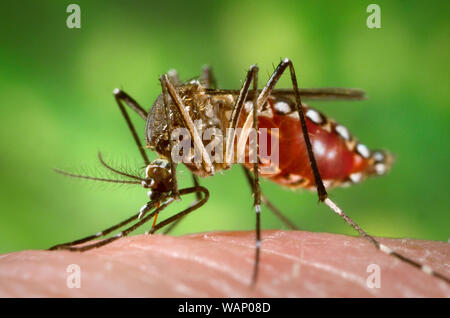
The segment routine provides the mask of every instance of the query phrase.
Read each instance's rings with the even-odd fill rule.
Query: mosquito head
[[[142,181],[142,187],[151,189],[149,193],[150,200],[155,198],[162,193],[166,193],[172,190],[172,179],[169,161],[160,158],[153,161],[146,167],[145,174],[145,180]]]

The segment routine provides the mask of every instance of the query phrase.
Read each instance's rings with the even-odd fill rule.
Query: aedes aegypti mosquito
[[[257,89],[258,75],[258,66],[250,66],[241,90],[229,90],[217,89],[215,80],[210,69],[205,67],[200,78],[182,84],[174,70],[160,77],[162,92],[148,112],[122,90],[114,89],[114,96],[143,159],[146,167],[144,176],[133,175],[108,165],[99,154],[99,160],[103,166],[129,180],[117,180],[78,175],[59,170],[57,172],[74,177],[107,182],[130,184],[139,184],[148,189],[149,201],[134,215],[118,224],[96,234],[75,241],[54,246],[51,250],[62,249],[73,251],[84,251],[103,246],[127,235],[153,218],[149,235],[164,227],[167,234],[184,216],[204,205],[209,197],[209,191],[199,184],[198,177],[212,176],[215,172],[230,168],[233,150],[243,147],[247,157],[251,152],[259,154],[260,138],[252,147],[246,145],[245,134],[228,133],[222,154],[223,162],[214,161],[207,149],[206,141],[201,139],[201,131],[195,121],[203,121],[203,129],[210,128],[221,131],[240,128],[267,129],[271,135],[276,135],[278,143],[279,161],[277,165],[259,158],[252,163],[242,163],[243,169],[253,194],[256,219],[255,259],[251,284],[257,282],[261,246],[260,215],[262,203],[291,229],[297,229],[261,192],[259,178],[264,177],[286,187],[317,190],[319,200],[325,204],[379,250],[449,283],[450,279],[432,269],[398,253],[380,243],[349,218],[329,197],[326,189],[358,183],[368,177],[382,175],[389,170],[393,162],[393,156],[384,150],[371,150],[351,135],[347,128],[304,104],[300,99],[345,100],[357,100],[366,98],[364,92],[356,89],[331,88],[315,89],[299,89],[293,65],[289,59],[284,59],[279,64],[262,90]],[[176,141],[172,137],[172,132],[179,127],[187,130],[193,143],[185,164],[192,173],[194,187],[178,189],[176,170],[177,162],[173,161],[172,154]],[[124,103],[146,121],[146,147],[156,151],[160,158],[150,162],[126,109]],[[186,194],[196,194],[196,201],[188,208],[156,224],[158,214],[170,204]],[[274,89],[285,69],[289,69],[293,89]],[[112,237],[88,244],[83,244],[108,234],[136,220],[137,222]],[[194,161],[194,153],[199,154],[200,161]]]

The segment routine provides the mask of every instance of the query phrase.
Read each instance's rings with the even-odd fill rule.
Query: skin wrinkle
[[[150,271],[146,272],[142,270],[142,274],[137,275],[141,280],[143,276],[145,279],[146,277],[149,284],[150,285],[152,285],[152,280],[148,278],[148,273],[150,273],[151,274],[153,278],[157,278],[164,281],[169,282],[169,285],[174,286],[174,289],[176,289],[178,285],[178,280],[170,277],[171,276],[165,275],[161,275],[161,273]],[[140,248],[141,246],[137,244],[131,244],[130,248],[131,247],[134,246]],[[128,262],[123,262],[121,263],[129,265],[130,263]],[[131,260],[131,265],[133,263]],[[137,272],[133,272],[134,274]],[[124,259],[128,259],[128,256],[127,258]]]
[[[300,262],[298,263],[303,263],[303,262],[302,258],[297,258],[294,256],[293,256],[286,254],[281,253],[274,250],[270,250],[266,248],[264,249],[262,249],[263,254],[265,252],[276,255],[284,257],[288,259],[296,261],[297,260]],[[234,244],[243,247],[253,248],[254,250],[254,245],[248,244],[244,244],[231,241],[230,242],[226,242],[226,244]],[[275,236],[265,238],[264,236],[262,243],[267,240],[271,238],[276,238],[277,236],[278,235],[273,235]],[[312,264],[310,263],[309,263],[310,265]]]
[[[304,259],[304,243],[306,243],[302,240],[300,243],[299,250],[300,248],[300,262],[297,263],[297,262],[293,264],[292,271],[292,275],[295,279],[296,278],[301,276],[301,269],[302,263]]]
[[[321,270],[326,271],[332,274],[340,277],[346,279],[365,289],[366,284],[366,280],[350,273],[337,270],[325,264],[321,263],[309,262],[297,257],[279,252],[274,250],[270,250],[266,248],[262,248],[261,254],[267,253],[283,257],[290,260],[297,261],[301,264],[308,265]],[[277,232],[281,234],[275,234],[267,238],[263,236],[262,245],[266,239],[277,238],[284,237],[283,232]],[[254,249],[254,245],[248,244],[244,244],[231,241],[226,244],[235,244],[242,247],[246,247]],[[264,266],[263,261],[260,268],[262,269]],[[271,272],[276,272],[275,270]],[[267,268],[267,266],[264,267]]]
[[[150,237],[141,235],[124,238],[104,247],[83,253],[36,251],[27,251],[3,255],[0,259],[0,296],[10,295],[59,296],[111,296],[184,297],[188,296],[205,297],[300,297],[350,296],[354,297],[401,296],[419,297],[438,296],[450,296],[450,289],[446,284],[384,254],[359,238],[321,233],[311,233],[295,231],[263,231],[263,238],[261,275],[255,290],[250,290],[249,285],[254,253],[254,231],[244,232],[218,232],[175,237],[157,235]],[[405,249],[405,253],[415,258],[429,254],[438,261],[436,265],[426,263],[447,276],[448,260],[439,256],[448,256],[448,243],[412,241],[416,248]],[[65,287],[66,266],[72,263],[78,263],[84,272],[81,290],[70,290]],[[368,289],[365,284],[366,278],[365,265],[376,262],[382,266],[382,289]],[[381,239],[382,243],[396,250],[404,246],[402,240]],[[297,278],[292,272],[297,263],[300,268]],[[428,252],[423,253],[417,247]]]
[[[337,270],[325,264],[321,263],[309,262],[302,259],[302,257],[299,258],[273,250],[270,250],[266,248],[262,248],[261,254],[267,253],[275,255],[280,256],[293,261],[301,264],[306,265],[325,271],[354,283],[359,287],[366,290],[366,280],[350,273],[341,270]],[[286,236],[284,232],[275,232],[274,234],[267,237],[263,237],[262,244],[267,240],[279,238]],[[243,246],[254,249],[254,246],[250,244],[246,244],[238,243],[234,241],[231,241],[226,244],[235,244],[239,246]],[[270,269],[262,264],[261,264],[261,269],[265,268],[270,270],[273,272],[277,272]],[[370,291],[373,295],[377,295],[376,290],[371,289]],[[301,243],[302,244],[307,240],[302,240]],[[213,241],[221,241],[216,239]],[[211,238],[210,236],[207,238]]]
[[[233,240],[228,242],[222,242],[220,240],[216,240],[213,238],[209,236],[208,235],[208,239],[210,239],[215,242],[220,242],[222,243],[220,244],[232,245],[241,247],[245,247],[249,248],[253,250],[255,249],[255,245],[250,244],[243,243],[245,244],[239,243]],[[260,269],[266,268],[268,270],[274,273],[278,272],[276,270],[272,270],[273,266],[272,268],[270,265],[260,263]],[[246,258],[246,262],[252,264],[253,264],[254,259],[252,258],[250,259]],[[263,237],[261,243],[262,244],[267,239]]]
[[[407,248],[400,248],[399,247],[398,252],[402,252],[409,249],[414,249],[418,251],[423,251],[424,255],[423,256],[419,256],[417,260],[422,263],[424,264],[426,263],[431,265],[432,266],[437,262],[436,257],[433,256],[431,252],[427,249],[422,248],[414,242],[406,242],[405,246],[407,246]],[[439,252],[440,251],[436,251],[434,252],[439,255],[446,256],[445,255]],[[449,265],[447,264],[443,264],[448,267]]]
[[[282,232],[278,233],[274,233],[276,234],[268,237],[268,238],[279,237],[283,236],[285,234]],[[344,272],[340,275],[344,278],[348,277],[345,275],[347,274],[349,274]],[[337,272],[333,274],[339,275],[339,272]],[[394,259],[395,262],[396,260],[396,263],[399,263],[399,261]],[[245,244],[240,244],[241,246],[245,246]],[[361,245],[365,245],[363,244],[358,244]],[[286,255],[281,255],[284,256],[286,257]],[[219,240],[217,239],[216,239],[217,241]],[[232,241],[231,243],[233,243]],[[321,265],[323,265],[322,263]],[[248,244],[247,245],[248,247]]]
[[[133,263],[130,258],[129,257],[119,258],[115,257],[116,266],[121,266],[127,265],[124,267],[126,267]],[[129,273],[128,274],[150,282],[149,278],[148,277],[148,272],[144,272],[139,266],[138,269],[143,273],[141,274],[140,274],[135,270]],[[109,259],[108,255],[98,254],[100,255],[94,255],[98,260],[98,261],[102,262]],[[126,253],[121,253],[122,255]],[[152,274],[151,270],[149,272]],[[129,260],[130,259],[130,261],[126,261]]]
[[[131,273],[127,273],[128,277],[130,275],[141,281],[144,277],[144,283],[148,285],[149,287],[156,286],[162,281],[163,282],[169,282],[169,286],[173,286],[174,288],[178,285],[178,281],[175,279],[167,275],[161,275],[161,274],[158,269],[159,267],[157,266],[155,267],[156,271],[151,271],[140,273],[136,271],[131,271]]]
[[[243,297],[247,296],[240,291],[241,290],[236,290],[236,287],[229,283],[230,282],[225,279],[221,279],[219,276],[219,279],[216,279],[210,282],[212,287],[219,291],[220,289],[224,295],[233,295],[237,297]]]
[[[196,262],[205,266],[209,268],[212,268],[220,270],[223,273],[229,277],[233,278],[236,282],[241,283],[243,286],[247,281],[247,279],[242,275],[237,275],[233,268],[228,266],[224,266],[222,265],[218,266],[218,262],[214,262],[207,260],[205,263],[205,259],[202,257],[195,256],[197,257],[192,258],[192,260],[196,261]]]
[[[303,264],[307,264],[315,267],[319,269],[326,270],[345,279],[346,278],[351,279],[352,282],[356,283],[359,281],[360,285],[362,285],[365,290],[365,279],[359,277],[350,273],[346,272],[339,272],[339,270],[335,270],[331,267],[325,264],[319,263],[313,264],[315,263],[307,263],[303,262]],[[278,252],[278,251],[269,250],[266,248],[261,251],[271,253],[291,259],[295,259],[295,256],[292,256]],[[398,260],[387,255],[383,255],[383,257],[387,257],[395,263],[392,267],[396,266],[403,263]],[[281,237],[285,235],[285,232],[275,232],[275,234],[267,237],[268,238]],[[423,249],[418,244],[413,241],[409,241],[410,245],[415,249],[420,250],[418,249]],[[397,247],[394,249],[398,251],[402,250],[409,253],[409,249],[407,247],[401,248],[401,249]],[[362,241],[358,246],[364,246],[364,242],[362,238],[357,238]],[[250,246],[247,244],[238,244],[241,246]],[[372,289],[367,290],[372,293],[373,289]],[[425,252],[430,253],[427,249]],[[378,250],[377,253],[381,254]],[[232,241],[227,243],[233,243]],[[371,245],[369,248],[373,248]],[[412,295],[415,292],[411,292]],[[267,238],[262,238],[264,240]],[[442,289],[445,291],[445,288]],[[403,286],[404,288],[407,286]],[[447,264],[444,265],[448,266]],[[401,288],[398,289],[401,290]]]
[[[129,274],[127,275],[131,275],[134,276],[139,279],[144,279],[144,282],[149,283],[147,284],[152,285],[152,278],[150,277],[151,274],[151,276],[160,278],[160,277],[164,278],[168,278],[169,277],[161,276],[157,276],[157,274],[152,274],[155,272],[149,271],[143,271],[140,267],[141,273],[136,272],[138,271],[133,271]],[[150,272],[150,275],[149,274]]]
[[[241,243],[231,240],[233,241],[226,242],[224,243],[219,240],[221,239],[216,239],[212,236],[206,236],[204,237],[208,239],[215,242],[221,242],[222,244],[233,245],[241,247],[246,247],[252,249],[256,248],[255,247],[255,246],[249,243]],[[260,268],[261,272],[264,268],[267,271],[274,273],[278,273],[276,272],[278,271],[268,264],[260,263]],[[263,237],[261,243],[264,244],[263,242],[267,239],[274,238],[278,237],[277,236],[277,235],[267,237]],[[252,262],[255,260],[252,258],[250,259],[246,259],[246,263]],[[261,254],[261,258],[264,252],[264,249],[262,249]]]
[[[149,251],[151,250],[160,254],[174,257],[175,258],[181,259],[185,261],[192,261],[198,263],[196,264],[204,265],[209,268],[213,268],[225,274],[227,274],[236,281],[240,283],[245,283],[248,278],[241,275],[237,275],[233,269],[229,267],[224,268],[222,265],[217,262],[208,260],[208,258],[196,256],[192,257],[193,256],[188,254],[184,255],[178,252],[175,253],[171,251],[167,252],[159,249],[154,249],[153,246],[149,246],[135,245],[137,247],[144,250]]]
[[[431,256],[431,252],[423,246],[419,246],[419,241],[409,240],[402,240],[402,245],[396,247],[392,250],[402,253],[406,254],[411,253],[411,250],[418,252],[424,251],[430,254]],[[402,291],[402,288],[408,288],[407,290],[403,289],[403,292],[410,292],[406,294],[408,294],[414,297],[423,297],[427,296],[423,294],[419,296],[415,290],[407,285],[403,284],[399,284],[395,286],[400,291]],[[449,293],[450,289],[448,285],[441,281],[437,281],[439,287],[441,291],[449,297]],[[434,259],[432,258],[425,260],[420,260],[420,256],[415,256],[416,259],[425,264],[434,268]],[[400,260],[396,259],[396,263],[391,266],[394,267],[402,263]],[[426,276],[430,276],[419,270],[419,275]],[[434,253],[444,255],[440,253],[434,249],[433,251]],[[417,280],[416,285],[420,286],[421,282]],[[448,263],[443,263],[444,266],[448,267]],[[434,242],[432,243],[439,244],[443,242]]]
[[[411,251],[412,250],[414,250],[418,252],[422,252],[426,255],[420,256],[416,256],[418,261],[423,264],[427,264],[432,267],[437,261],[438,263],[437,257],[432,254],[429,249],[425,249],[416,242],[414,241],[404,241],[402,246],[396,247],[395,251],[399,252],[400,253],[407,253]],[[432,252],[434,253],[443,256],[448,256],[438,251],[440,250],[436,250]],[[446,267],[450,267],[450,264],[444,263],[446,264],[442,264]]]
[[[157,278],[161,281],[169,283],[165,285],[169,285],[172,290],[177,291],[179,287],[178,286],[180,283],[180,279],[183,279],[187,277],[183,275],[179,277],[175,275],[174,276],[164,275],[164,272],[160,273],[161,272],[155,272],[155,273],[151,275]],[[195,277],[189,276],[190,281],[186,282],[181,283],[188,288],[190,288],[189,285],[195,285],[196,282]],[[198,297],[203,297],[209,295],[197,290],[196,291],[196,295],[197,293]],[[193,279],[194,277],[194,281],[192,281]]]
[[[139,274],[136,270],[132,270],[134,271],[127,272],[127,277],[130,278],[130,276],[138,279],[142,280],[150,285],[152,285],[149,276],[148,278],[149,274],[155,277],[157,276],[152,272]],[[130,264],[134,264],[129,262],[123,261],[128,259],[128,257],[123,258],[119,258],[115,257],[114,260],[116,262],[116,266],[120,268],[122,266],[123,268],[127,268]],[[97,255],[91,252],[87,252],[86,254],[89,253],[96,258],[98,263],[102,264],[104,259],[109,259],[107,255]],[[96,275],[94,279],[96,281],[100,281],[104,284],[105,279],[100,279],[105,277],[105,275],[101,276]],[[126,255],[127,253],[125,252],[123,252],[118,254],[122,255]],[[159,275],[158,278],[165,277],[164,275]],[[73,253],[64,251],[64,253],[68,253],[70,255]],[[101,249],[96,250],[101,252]],[[112,289],[115,286],[111,286]],[[171,281],[175,282],[174,280]],[[175,285],[177,284],[172,284]]]
[[[278,252],[279,251],[265,249],[264,252],[283,257],[290,260],[297,261],[301,264],[310,266],[330,273],[352,282],[358,285],[358,287],[363,287],[364,290],[366,281],[358,276],[341,270],[337,270],[330,266],[326,264],[315,262],[309,262],[300,258],[290,255]]]

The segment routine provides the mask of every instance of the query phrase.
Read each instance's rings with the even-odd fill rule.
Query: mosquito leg
[[[263,192],[261,192],[261,202],[270,210],[289,228],[293,230],[299,230],[299,228],[291,221],[280,211],[274,206],[269,199],[265,196]],[[254,180],[249,170],[243,166],[242,167],[244,172],[246,176],[246,178],[251,188],[252,193],[254,193]]]
[[[380,243],[374,238],[366,232],[350,218],[329,198],[317,166],[307,128],[299,91],[297,80],[292,62],[288,59],[284,59],[277,67],[273,74],[264,88],[261,92],[258,98],[258,107],[262,107],[274,88],[278,80],[286,69],[288,66],[289,68],[296,101],[296,105],[300,120],[303,136],[307,149],[308,156],[313,173],[318,194],[319,200],[328,206],[331,210],[342,218],[362,236],[375,246],[379,250],[419,269],[428,274],[436,277],[450,283],[450,279],[435,271],[427,265],[423,265],[390,249],[390,248]]]
[[[147,116],[147,112],[131,97],[120,89],[114,89],[114,95],[119,108],[127,124],[144,161],[148,166],[149,161],[147,156],[137,135],[136,130],[122,102],[123,102],[136,112],[141,117],[146,120]],[[86,237],[82,239],[67,243],[57,245],[50,248],[51,250],[58,249],[66,249],[71,246],[81,244],[95,239],[99,237],[104,236],[121,227],[129,223],[138,217],[139,213],[122,222],[97,234]],[[61,170],[54,169],[59,173],[79,178],[101,181],[120,183],[140,184],[139,182],[119,180],[112,180],[72,174]],[[114,172],[122,175],[128,177],[142,181],[142,179],[117,170],[105,163],[100,153],[99,154],[99,160],[104,166]],[[77,248],[73,247],[74,250],[82,250]]]
[[[172,181],[172,193],[178,201],[179,198],[178,185],[176,173],[176,163],[173,162],[171,153],[174,146],[174,142],[171,137],[172,131],[172,122],[171,117],[169,113],[170,112],[169,107],[169,98],[168,94],[167,85],[169,83],[169,79],[166,74],[166,76],[161,77],[160,81],[161,83],[164,102],[165,108],[165,114],[169,133],[170,145],[170,152],[169,161],[171,169]]]
[[[363,100],[367,98],[365,91],[359,89],[343,88],[302,88],[304,89],[299,89],[301,97],[305,100],[320,100],[324,101],[341,100],[347,100],[352,101]],[[239,90],[219,89],[215,89],[206,89],[206,93],[209,95],[223,95],[225,94],[238,95],[240,91]],[[281,96],[288,98],[292,96],[292,89],[274,89],[272,91],[274,95]],[[258,95],[261,91],[263,90],[258,90]],[[251,95],[248,97],[252,97]]]
[[[91,241],[99,237],[106,235],[119,228],[125,225],[138,218],[138,214],[137,214],[121,222],[120,223],[100,232],[97,233],[97,234],[86,237],[85,238],[70,242],[56,245],[48,249],[51,250],[66,249],[69,247],[87,242]]]
[[[195,192],[197,195],[203,193],[203,198],[199,201],[196,200],[194,204],[184,210],[165,220],[152,227],[148,234],[152,234],[159,229],[176,221],[182,218],[188,214],[196,210],[202,206],[208,201],[209,197],[209,191],[205,188],[201,186],[197,186],[190,188],[183,190],[189,190],[189,193]],[[182,191],[181,189],[180,194],[188,194]]]
[[[323,202],[332,209],[332,211],[338,215],[342,218],[352,227],[371,243],[379,250],[387,254],[397,258],[421,270],[427,274],[434,276],[450,284],[450,278],[436,272],[430,267],[426,265],[417,262],[405,256],[394,251],[386,245],[382,244],[366,232],[359,226],[338,207],[330,198],[326,197]]]
[[[105,236],[114,231],[128,224],[134,220],[138,219],[139,214],[143,211],[141,209],[141,212],[119,223],[96,234],[74,241],[57,245],[50,248],[49,250],[67,249],[75,251],[83,251],[91,248],[89,248],[85,248],[88,246],[98,247],[92,245],[105,241],[105,240],[92,244],[82,247],[73,247],[73,246],[88,242],[101,237]],[[155,207],[159,201],[151,201],[144,206],[146,210],[144,214]],[[99,246],[105,245],[107,243],[103,243]],[[121,236],[117,236],[118,239]],[[107,241],[110,242],[112,241]]]
[[[256,141],[253,149],[256,159],[253,166],[254,180],[253,184],[254,194],[254,203],[256,215],[256,244],[255,257],[254,268],[252,278],[252,285],[255,285],[257,280],[259,267],[260,258],[261,240],[261,224],[260,220],[261,210],[261,191],[259,181],[259,162],[258,157],[259,151],[259,143]],[[258,68],[255,66],[253,74],[253,127],[254,131],[258,132],[258,119],[257,98],[258,72]],[[256,136],[259,135],[256,132]]]
[[[247,73],[246,78],[241,89],[232,111],[228,128],[226,139],[225,157],[225,161],[227,164],[231,164],[234,146],[234,142],[236,135],[236,130],[241,113],[242,113],[243,107],[248,95],[251,82],[257,76],[253,74],[258,73],[258,69],[256,65],[252,65]]]
[[[198,179],[197,175],[193,174],[192,173],[193,184],[194,182],[194,187],[198,188],[199,187],[200,187],[199,179]],[[197,201],[200,201],[202,199],[201,194],[200,192],[196,192],[196,197]]]
[[[179,78],[179,76],[176,70],[174,69],[170,69],[167,74],[169,79],[172,83],[173,85],[178,86],[182,84]]]
[[[229,128],[232,128],[227,131],[225,154],[225,161],[227,164],[231,164],[236,133],[236,129],[242,112],[244,103],[248,97],[250,85],[253,81],[253,97],[252,126],[254,132],[258,132],[257,99],[258,66],[252,65],[247,73],[247,75],[234,106],[231,114]],[[256,236],[255,259],[252,280],[252,286],[256,283],[257,279],[260,259],[261,239],[260,219],[261,209],[261,194],[259,182],[258,151],[258,142],[255,142],[255,147],[253,150],[256,157],[253,168],[255,177],[253,182],[254,203],[256,215]],[[245,131],[250,126],[244,124],[244,133],[240,135],[237,144],[237,152],[240,153],[243,149],[241,145],[245,146],[245,142],[247,134]]]
[[[136,144],[144,161],[146,166],[150,163],[147,155],[138,136],[135,128],[122,102],[123,102],[131,108],[142,118],[146,120],[148,114],[136,101],[123,91],[119,89],[114,89],[114,95],[119,108],[126,122]]]
[[[165,202],[160,205],[157,209],[145,217],[140,219],[139,222],[136,223],[123,231],[118,233],[111,237],[91,244],[79,247],[63,246],[59,248],[72,251],[78,251],[82,252],[103,246],[108,244],[122,237],[126,236],[141,226],[146,223],[161,212],[165,208],[174,201],[174,197],[169,197]],[[149,207],[147,211],[151,209]]]
[[[165,235],[170,233],[174,229],[176,225],[178,225],[183,218],[180,218],[170,224],[169,226],[164,229],[163,234]],[[194,174],[192,174],[193,181],[194,185],[194,187],[198,188],[200,185],[198,179],[198,177]],[[202,197],[200,192],[196,192],[196,199],[195,203],[201,201]]]
[[[100,247],[110,243],[122,237],[126,236],[150,220],[156,215],[158,214],[165,208],[175,200],[174,195],[169,196],[165,195],[156,201],[150,201],[143,207],[139,213],[103,231],[85,238],[71,242],[54,246],[49,249],[52,250],[61,250],[59,249],[74,251],[79,251],[81,252]],[[138,222],[121,232],[120,232],[112,237],[90,244],[79,247],[73,246],[90,241],[96,238],[104,236],[137,219],[139,215],[146,215],[147,212],[158,206],[158,203],[160,203],[159,207],[145,217],[140,218]],[[209,196],[208,190],[202,187],[192,187],[179,190],[179,194],[183,195],[200,192],[204,192],[205,196],[202,201],[179,214],[183,213],[186,214],[202,206],[207,200]],[[158,227],[159,228],[165,225],[163,225]]]
[[[206,88],[211,89],[216,89],[217,87],[217,82],[213,74],[211,67],[207,65],[204,65],[202,71],[201,81],[205,86]]]

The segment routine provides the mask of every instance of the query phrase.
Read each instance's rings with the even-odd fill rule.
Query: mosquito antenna
[[[145,181],[145,179],[127,173],[114,168],[105,162],[103,159],[101,152],[99,152],[98,155],[99,160],[102,165],[106,168],[120,175],[131,178],[137,180],[141,181]]]
[[[112,183],[129,184],[141,184],[141,182],[135,181],[122,180],[118,180],[102,178],[74,174],[69,172],[58,169],[55,168],[54,171],[58,173],[63,175],[72,177],[77,178],[92,180],[97,181],[108,182]]]

